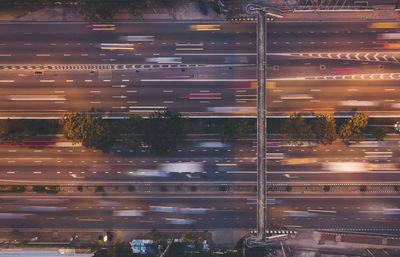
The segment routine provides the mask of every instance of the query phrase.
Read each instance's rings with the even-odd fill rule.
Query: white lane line
[[[256,53],[203,53],[205,54],[199,53],[176,53],[173,55],[200,55],[217,56],[223,56],[240,55],[255,56],[258,54]]]
[[[100,104],[102,102],[98,101],[92,101],[89,103],[94,104]]]
[[[389,88],[383,90],[387,91],[395,91],[395,89]]]
[[[136,93],[138,91],[134,90],[128,90],[125,92],[130,93]]]
[[[57,102],[57,101],[53,103],[57,104],[61,104],[66,103],[61,101],[62,102]]]
[[[127,79],[123,79],[122,82],[129,82],[131,80]]]
[[[103,80],[103,82],[111,82],[111,80]]]
[[[40,80],[40,82],[48,83],[52,83],[56,81],[54,80]]]
[[[24,46],[28,46],[32,45],[32,43],[24,43]]]
[[[102,91],[90,91],[90,93],[100,93]]]
[[[0,83],[10,83],[14,82],[14,80],[0,80]]]
[[[175,91],[172,90],[163,90],[164,93],[171,93]]]
[[[88,56],[88,54],[81,54],[81,56]]]
[[[64,93],[66,91],[54,91],[55,95],[56,94]]]
[[[86,82],[92,82],[92,80],[83,80]]]
[[[224,82],[222,81],[231,82],[251,82],[258,81],[255,79],[141,79],[142,82],[159,82],[163,81],[178,82],[214,82],[219,81]]]
[[[54,46],[58,45],[55,43],[50,43],[50,45]]]
[[[36,54],[36,56],[52,56],[49,54]]]
[[[170,104],[174,103],[174,101],[163,101],[163,103]]]
[[[66,80],[67,83],[70,83],[74,81],[75,80]]]
[[[6,57],[13,56],[11,54],[0,54],[0,57]]]
[[[64,56],[71,56],[71,54],[64,54]]]

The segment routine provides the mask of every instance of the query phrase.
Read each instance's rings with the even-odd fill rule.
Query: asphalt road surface
[[[38,232],[42,229],[46,230],[51,229],[114,229],[118,230],[135,229],[195,229],[199,230],[241,228],[252,230],[255,226],[256,219],[255,204],[252,204],[244,197],[205,196],[194,197],[188,196],[179,198],[156,195],[152,197],[124,198],[105,198],[88,196],[84,197],[70,198],[70,196],[31,197],[15,198],[4,196],[1,199],[0,228],[31,229],[37,228]],[[268,205],[268,228],[273,229],[294,230],[308,228],[335,231],[346,231],[369,232],[391,234],[398,234],[400,228],[398,215],[388,214],[388,209],[399,208],[397,199],[368,198],[334,199],[324,199],[323,196],[303,199],[298,196],[294,196],[290,199],[271,199],[272,204]]]
[[[0,29],[2,40],[0,44],[0,85],[3,91],[0,103],[0,117],[57,118],[70,111],[81,111],[96,110],[103,111],[106,117],[124,117],[130,114],[148,115],[152,111],[167,107],[177,110],[190,117],[255,117],[255,23],[234,24],[226,23],[216,24],[215,30],[199,31],[190,27],[196,23],[117,23],[114,30],[94,30],[81,23],[23,23],[18,24],[3,24]],[[396,33],[396,29],[383,29],[369,28],[369,22],[342,23],[338,22],[301,22],[273,22],[268,25],[268,77],[270,81],[267,92],[268,116],[283,117],[294,111],[313,112],[333,112],[338,116],[348,116],[355,111],[367,111],[373,116],[397,116],[400,104],[394,96],[400,76],[397,69],[400,56],[396,51],[396,39],[385,39],[387,33]],[[125,36],[148,36],[147,41],[126,41]],[[107,46],[121,49],[105,50],[101,43],[112,44]],[[34,74],[39,70],[43,75]]]
[[[252,182],[256,182],[256,142],[254,136],[241,141],[222,143],[217,135],[191,135],[183,145],[179,146],[176,153],[165,156],[157,156],[145,150],[134,152],[116,148],[109,154],[75,145],[61,137],[51,137],[45,136],[33,138],[23,146],[0,145],[0,174],[2,183],[12,182],[29,183],[33,182],[64,183],[125,183],[137,181],[141,182],[150,181],[183,181],[188,182],[211,181]],[[399,183],[397,174],[399,167],[399,136],[391,133],[384,142],[368,141],[363,141],[346,146],[339,140],[332,145],[326,146],[311,144],[306,144],[301,147],[288,145],[286,141],[278,138],[268,141],[267,167],[268,173],[268,181],[272,183],[292,183],[296,184],[319,183],[331,184],[336,183]],[[157,174],[147,173],[141,171],[160,171],[160,164],[178,162],[192,162],[200,164],[202,168],[200,172],[180,174],[166,174],[164,178]]]

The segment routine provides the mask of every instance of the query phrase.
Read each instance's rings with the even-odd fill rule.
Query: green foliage
[[[63,127],[62,130],[65,137],[71,140],[75,143],[80,143],[86,147],[98,149],[104,152],[109,152],[113,146],[114,142],[112,135],[112,130],[108,123],[105,123],[101,118],[96,116],[92,114],[80,113],[76,112],[65,115],[60,119],[60,123]]]
[[[314,135],[311,127],[302,116],[302,113],[294,113],[290,115],[289,119],[286,120],[283,126],[283,131],[285,134],[289,144],[294,145],[300,146],[304,144],[305,141],[309,141],[313,139]]]
[[[289,192],[293,191],[292,190],[292,187],[288,185],[286,187],[286,191]]]
[[[343,124],[340,128],[340,136],[346,144],[348,144],[350,140],[354,140],[358,143],[365,135],[365,129],[368,123],[368,120],[369,116],[365,113],[356,113],[358,114],[354,114],[352,118],[346,120],[345,124]]]
[[[269,192],[273,192],[277,190],[276,186],[270,185],[269,187],[268,185],[267,191]]]
[[[180,237],[181,242],[189,243],[190,244],[199,244],[204,240],[203,237],[197,235],[193,233],[184,233],[183,235],[182,233],[181,239]]]
[[[177,191],[182,191],[182,187],[180,185],[176,185],[175,188],[176,191],[179,192]]]
[[[223,192],[227,192],[229,190],[227,185],[220,185],[219,187],[219,191]]]
[[[375,137],[376,141],[383,141],[389,131],[390,130],[386,127],[373,127],[371,131],[373,136]]]
[[[83,191],[83,187],[81,186],[77,186],[77,190],[81,192]]]
[[[102,186],[96,186],[95,191],[96,192],[104,192],[104,187]]]
[[[367,190],[367,186],[365,185],[361,185],[359,190],[361,191],[359,192],[366,192]]]
[[[191,186],[191,190],[192,192],[196,192],[197,190],[197,186]]]
[[[223,6],[225,16],[227,19],[231,19],[238,18],[243,11],[244,13],[244,6],[243,2],[234,0],[227,0],[229,1],[224,1],[224,8]]]
[[[0,120],[0,143],[3,144],[12,144],[19,145],[23,144],[25,132],[25,128],[22,120],[12,120],[8,119],[6,120]]]
[[[81,15],[88,21],[108,21],[112,20],[115,14],[118,10],[118,6],[112,1],[108,0],[79,0],[78,3],[79,10]]]
[[[252,132],[252,125],[250,120],[248,119],[223,119],[221,125],[220,123],[219,131],[222,141],[228,141],[242,138],[246,136],[248,134]]]
[[[129,119],[119,120],[112,124],[114,137],[122,137],[122,147],[127,150],[135,150],[135,151],[139,150],[142,143],[143,124],[144,120],[139,116],[133,115],[128,118]]]
[[[400,192],[400,186],[394,186],[394,190],[397,192]]]
[[[131,185],[128,186],[128,191],[133,192],[135,191],[135,186]]]
[[[167,192],[168,191],[166,186],[160,186],[160,191],[163,192]]]
[[[336,124],[335,120],[333,116],[328,114],[324,114],[320,115],[316,115],[318,116],[313,120],[313,130],[318,141],[320,143],[324,145],[331,144],[337,139]]]
[[[144,126],[144,143],[150,147],[151,151],[157,154],[166,154],[176,150],[177,145],[183,141],[186,137],[186,131],[187,131],[185,119],[181,117],[180,113],[168,110],[164,110],[155,112],[150,115],[148,120],[145,121]]]
[[[330,190],[330,186],[329,185],[325,185],[323,188],[324,192],[329,192]]]
[[[151,240],[153,240],[154,244],[159,245],[164,245],[166,244],[166,240],[165,236],[161,234],[158,230],[154,229],[153,229],[151,233]]]

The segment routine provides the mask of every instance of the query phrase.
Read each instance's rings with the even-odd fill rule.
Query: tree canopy
[[[149,146],[152,152],[159,154],[165,154],[170,152],[176,149],[177,145],[185,139],[187,130],[186,123],[185,119],[183,119],[180,113],[172,111],[165,109],[167,110],[157,111],[152,113],[149,117],[144,123],[144,143]]]
[[[369,116],[365,113],[355,113],[352,118],[346,120],[346,121],[340,128],[340,136],[347,145],[351,140],[358,142],[365,136],[365,129],[368,123]]]
[[[286,140],[287,138],[289,144],[293,145],[297,145],[299,146],[303,145],[305,141],[309,141],[313,139],[314,139],[315,135],[313,133],[312,128],[302,116],[302,113],[294,113],[290,115],[289,119],[286,120],[283,126],[283,133],[286,134]]]
[[[252,132],[252,124],[250,120],[248,119],[224,119],[220,121],[223,123],[221,124],[220,124],[219,128],[220,134],[222,141],[228,141],[237,139],[242,138],[248,134]]]
[[[62,130],[65,137],[71,140],[75,143],[80,143],[86,147],[98,149],[104,152],[108,152],[114,144],[112,134],[110,127],[101,118],[92,114],[80,113],[74,112],[76,113],[71,113],[64,116],[60,119],[60,124],[64,126]]]
[[[313,121],[313,131],[319,143],[324,144],[322,145],[332,144],[337,138],[336,124],[335,120],[333,116],[328,114],[319,114]]]

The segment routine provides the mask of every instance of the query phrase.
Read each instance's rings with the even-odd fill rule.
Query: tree
[[[223,8],[225,16],[227,19],[231,19],[238,18],[240,15],[244,10],[243,2],[235,0],[226,0],[222,2],[224,2],[224,6]]]
[[[329,192],[330,190],[330,185],[324,185],[323,189],[325,193],[326,192]]]
[[[219,129],[220,130],[220,134],[222,141],[228,141],[241,138],[252,132],[252,125],[250,120],[248,119],[223,119]]]
[[[153,229],[151,233],[151,240],[153,240],[153,243],[157,245],[164,245],[166,244],[166,240],[165,236],[160,233],[157,229]]]
[[[113,131],[116,136],[120,136],[122,139],[122,147],[127,150],[139,150],[143,140],[142,138],[143,128],[143,118],[136,115],[131,115],[128,119],[122,120],[117,121],[113,126]]]
[[[368,120],[369,116],[365,113],[355,113],[352,118],[346,120],[345,124],[343,124],[340,128],[340,136],[346,144],[350,144],[349,143],[350,140],[354,140],[358,142],[364,137],[365,133],[365,129],[368,123]]]
[[[314,135],[311,127],[302,116],[302,113],[294,113],[290,115],[289,119],[286,120],[283,126],[283,131],[289,144],[294,145],[300,146],[304,144],[305,141],[313,140],[314,136]]]
[[[24,143],[25,128],[23,124],[22,120],[13,120],[7,119],[5,120],[0,120],[0,143],[3,144],[7,144],[20,145]]]
[[[149,119],[145,121],[144,125],[144,143],[150,147],[151,151],[157,154],[166,154],[176,150],[177,145],[185,139],[187,130],[186,125],[186,121],[182,118],[180,113],[171,111],[167,109],[167,110],[153,112],[149,117]]]
[[[373,136],[375,137],[376,141],[383,141],[389,131],[388,128],[384,127],[373,127],[371,131]]]
[[[102,0],[79,0],[78,3],[79,10],[81,15],[88,21],[108,21],[112,20],[115,14],[118,10],[118,5],[112,1]]]
[[[60,119],[60,123],[63,127],[62,130],[65,137],[69,139],[74,143],[80,143],[86,147],[98,149],[104,152],[109,152],[113,145],[114,141],[113,142],[112,132],[111,128],[109,124],[104,122],[101,118],[91,114],[81,113],[76,112],[65,115]]]
[[[313,130],[318,141],[320,143],[324,145],[331,144],[335,141],[337,137],[336,126],[335,120],[333,116],[331,115],[325,114],[327,115],[321,114],[323,115],[317,115],[316,119],[313,120]]]

